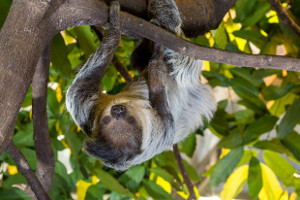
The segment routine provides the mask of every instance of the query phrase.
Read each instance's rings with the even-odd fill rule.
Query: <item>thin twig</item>
[[[39,180],[35,174],[32,170],[29,164],[24,156],[20,150],[11,142],[10,142],[6,149],[7,153],[11,156],[16,163],[18,167],[18,168],[22,174],[26,179],[34,192],[37,198],[41,200],[50,200],[50,199],[47,193],[44,189],[42,185]]]
[[[281,6],[280,0],[269,0],[269,2],[273,10],[275,10],[278,16],[282,22],[286,25],[300,38],[300,28],[295,22],[288,14],[286,10]]]
[[[175,157],[180,169],[182,175],[185,183],[186,184],[190,194],[189,199],[196,199],[196,196],[194,191],[194,187],[190,179],[189,178],[184,166],[177,144],[175,144],[174,146],[173,144],[173,149]]]
[[[34,130],[34,137],[36,150],[37,160],[37,169],[36,174],[44,187],[46,191],[50,191],[53,183],[53,177],[55,165],[55,160],[54,155],[51,144],[49,130],[48,126],[47,111],[46,107],[47,105],[47,88],[49,73],[50,59],[51,49],[51,45],[47,45],[42,54],[40,58],[33,78],[32,87],[32,114]]]
[[[128,84],[129,83],[132,81],[132,78],[126,69],[126,68],[116,56],[115,54],[112,59],[112,62],[116,68]],[[104,36],[104,32],[102,28],[98,26],[92,26],[93,31],[94,30],[98,37],[101,42]]]

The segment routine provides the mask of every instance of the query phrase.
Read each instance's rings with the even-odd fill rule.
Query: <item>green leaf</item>
[[[210,124],[215,131],[219,134],[223,135],[224,136],[228,135],[228,124],[227,119],[229,115],[222,109],[218,109],[215,114],[214,118],[211,120]]]
[[[213,187],[215,187],[226,180],[228,176],[232,173],[233,169],[236,167],[243,155],[244,149],[243,151],[243,147],[238,147],[240,148],[233,149],[224,157],[220,160],[217,163],[213,170],[210,180],[210,185]]]
[[[91,30],[90,26],[86,25],[85,26],[81,26],[77,27],[74,28],[74,32],[75,32],[77,36],[77,40],[79,44],[80,47],[84,53],[86,57],[86,59],[93,53],[96,51],[98,45],[95,42],[94,35],[92,31]]]
[[[240,132],[239,128],[236,127],[236,128],[230,131],[229,135],[224,137],[218,144],[219,147],[228,148],[235,148],[241,146],[243,142],[242,134]]]
[[[236,17],[233,21],[240,22],[244,21],[246,17],[250,15],[251,11],[252,13],[255,8],[256,0],[246,0],[248,1],[242,0],[238,0],[235,5],[236,11]]]
[[[254,113],[255,115],[254,111],[253,111],[249,109],[244,109],[246,110],[239,110],[235,112],[235,116],[237,120],[238,123],[241,124],[246,124],[252,122],[254,119]]]
[[[171,195],[164,190],[163,188],[156,184],[152,181],[148,180],[143,180],[143,183],[146,190],[150,196],[151,196],[155,199],[173,199]]]
[[[0,16],[0,31],[2,27],[9,12],[9,10],[11,6],[12,2],[12,0],[3,0],[1,1],[0,2],[0,11],[1,9]]]
[[[230,84],[234,90],[241,98],[249,100],[252,103],[261,108],[264,108],[265,106],[263,101],[258,97],[259,93],[259,91],[253,86],[243,79],[239,78],[230,79]]]
[[[277,153],[275,153],[271,151],[265,151],[264,154],[264,160],[266,163],[273,171],[279,178],[283,183],[286,186],[293,186],[294,177],[293,174],[297,172],[289,162]]]
[[[37,164],[36,152],[34,150],[27,148],[20,148],[20,150],[23,154],[30,165],[30,167],[33,169],[31,170],[36,170]]]
[[[133,167],[128,170],[123,174],[121,176],[119,179],[119,182],[128,188],[129,188],[134,191],[136,191],[137,190],[139,185],[143,179],[145,174],[145,167],[143,166],[136,166],[134,167]]]
[[[288,135],[283,139],[281,140],[284,146],[288,148],[292,153],[297,160],[300,161],[300,135],[297,133],[293,131],[293,132]]]
[[[281,121],[278,127],[278,131],[277,133],[279,138],[283,138],[287,135],[292,132],[296,124],[299,122],[300,118],[299,112],[300,108],[300,98],[298,98],[292,105],[286,113],[285,115]]]
[[[245,27],[253,25],[260,21],[261,19],[265,17],[265,15],[270,9],[270,4],[267,2],[262,2],[258,4],[255,9],[255,12],[250,15],[250,16],[246,18],[244,22],[242,23],[243,27]]]
[[[156,175],[161,177],[171,184],[176,190],[180,190],[181,187],[179,183],[174,177],[175,176],[173,176],[167,171],[166,170],[159,167],[154,167],[156,168],[151,168],[150,171],[156,174]]]
[[[292,93],[289,93],[277,100],[275,102],[271,108],[269,110],[271,114],[276,116],[279,117],[284,113],[286,112],[286,109],[287,105],[291,105],[298,97],[298,96]]]
[[[103,198],[102,199],[103,194],[100,187],[97,185],[92,185],[88,187],[85,198],[87,200],[102,200]]]
[[[260,86],[263,82],[264,81],[260,78],[257,78],[253,76],[252,77],[252,73],[253,69],[252,68],[244,67],[242,68],[234,68],[230,69],[230,72],[234,75],[243,79],[255,87],[256,87]]]
[[[123,194],[129,197],[134,197],[130,192],[129,190],[124,188],[113,176],[106,172],[101,169],[95,169],[94,171],[97,176],[100,180],[100,181],[108,190],[117,192],[118,193]]]
[[[193,166],[190,165],[187,161],[183,160],[183,163],[188,175],[190,179],[190,180],[195,181],[201,181],[201,179]]]
[[[66,142],[71,150],[72,154],[76,157],[77,157],[82,148],[81,141],[78,137],[78,134],[72,131],[69,131],[69,132],[65,134],[65,138]]]
[[[238,168],[230,175],[226,181],[226,182],[220,195],[220,198],[223,200],[231,200],[235,197],[241,192],[243,187],[247,180],[248,172],[248,166],[245,165]]]
[[[260,164],[258,160],[254,157],[252,157],[249,164],[248,181],[248,187],[249,195],[250,195],[252,199],[257,199],[259,193],[262,187],[262,174]]]
[[[286,87],[282,88],[277,86],[271,85],[267,87],[263,87],[261,92],[265,100],[269,101],[270,100],[275,100],[280,98],[284,96],[293,89],[294,85],[295,84],[289,83]]]
[[[254,144],[253,146],[256,148],[257,148],[265,150],[271,150],[279,153],[283,153],[289,156],[291,156],[292,155],[290,151],[282,144],[281,145],[281,141],[275,138],[270,141],[266,140],[259,141]]]
[[[228,41],[228,38],[224,27],[224,23],[223,22],[219,25],[218,29],[209,31],[212,33],[212,34],[216,42],[216,43],[220,49],[225,49],[226,45]]]
[[[17,188],[10,188],[12,189],[0,191],[0,199],[3,200],[14,200],[19,199],[30,200],[31,198],[23,191]]]
[[[3,188],[1,189],[7,190],[13,187],[12,186],[12,185],[19,184],[27,184],[27,181],[21,173],[20,172],[14,175],[11,175],[9,176],[5,179],[4,180],[1,187]]]
[[[250,41],[256,46],[259,48],[261,48],[266,42],[266,37],[263,36],[260,32],[252,30],[240,30],[233,32],[233,36],[234,35],[237,37],[242,38],[246,40]],[[262,81],[261,78],[260,81]],[[259,80],[258,78],[257,80]]]
[[[72,72],[70,61],[68,59],[68,50],[66,46],[63,37],[60,35],[62,34],[58,34],[54,36],[52,40],[51,53],[51,60],[52,66],[55,70],[57,72],[65,78],[69,79]]]
[[[106,71],[106,72],[101,81],[101,86],[104,90],[109,91],[111,91],[113,88],[116,82],[117,78],[117,71],[115,67],[110,64]]]
[[[184,152],[185,154],[191,158],[192,158],[194,152],[196,148],[196,135],[197,134],[194,133],[190,134],[187,138],[186,137],[184,141],[179,144],[180,150]]]
[[[15,134],[13,138],[13,142],[16,146],[21,147],[32,147],[34,146],[33,133],[33,125],[34,124],[30,123],[27,125],[22,127],[27,129],[25,130],[19,131]]]
[[[260,136],[262,134],[271,131],[274,127],[278,119],[277,117],[269,115],[267,115],[255,121],[246,128],[244,135],[245,139],[245,142],[248,143],[254,140]]]

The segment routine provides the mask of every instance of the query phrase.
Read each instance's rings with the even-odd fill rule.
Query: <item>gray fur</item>
[[[159,115],[157,110],[153,109],[149,99],[148,76],[146,71],[137,79],[112,98],[107,95],[102,96],[98,99],[100,92],[98,91],[100,82],[108,62],[111,58],[119,40],[116,26],[112,25],[111,34],[102,42],[97,51],[88,61],[78,74],[67,92],[66,101],[67,108],[76,122],[84,132],[86,132],[93,144],[98,133],[94,133],[98,126],[97,116],[93,116],[93,109],[105,98],[113,99],[106,104],[103,112],[109,111],[112,106],[117,105],[122,105],[126,106],[128,110],[136,115],[142,128],[142,134],[140,152],[129,159],[124,155],[120,154],[119,162],[114,163],[104,160],[104,164],[118,170],[126,170],[131,166],[139,164],[166,150],[170,149],[172,145],[181,141],[190,133],[203,125],[203,119],[211,120],[216,109],[216,103],[209,86],[201,84],[199,78],[201,70],[201,61],[190,58],[179,54],[169,49],[164,49],[162,53],[164,65],[168,70],[159,72],[166,74],[164,82],[166,92],[167,102],[166,103],[172,116],[172,122],[166,124]],[[180,15],[177,7],[173,0],[149,0],[149,11],[152,15],[154,22],[178,35],[182,36],[181,23]],[[94,147],[85,146],[87,153],[98,158],[102,159],[102,155],[97,155],[86,149]]]

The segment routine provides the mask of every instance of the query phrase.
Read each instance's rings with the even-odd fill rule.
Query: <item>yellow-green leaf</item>
[[[240,193],[243,187],[246,182],[248,175],[248,170],[249,166],[245,165],[236,169],[228,178],[225,184],[220,196],[222,200],[232,200],[236,195]]]
[[[273,171],[266,165],[261,163],[260,166],[261,166],[263,182],[263,186],[259,194],[259,199],[262,200],[275,200],[280,199],[280,198],[283,193],[283,191],[277,178]]]

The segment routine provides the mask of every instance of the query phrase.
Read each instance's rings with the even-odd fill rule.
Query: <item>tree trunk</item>
[[[42,19],[44,12],[47,8],[47,4],[37,3],[39,1],[22,1],[18,0],[13,3],[9,14],[0,34],[0,112],[0,153],[5,149],[13,135],[14,129],[13,130],[14,124],[23,100],[31,83],[36,66],[41,53],[45,45],[49,43],[51,38],[51,32],[45,28],[46,23]]]

